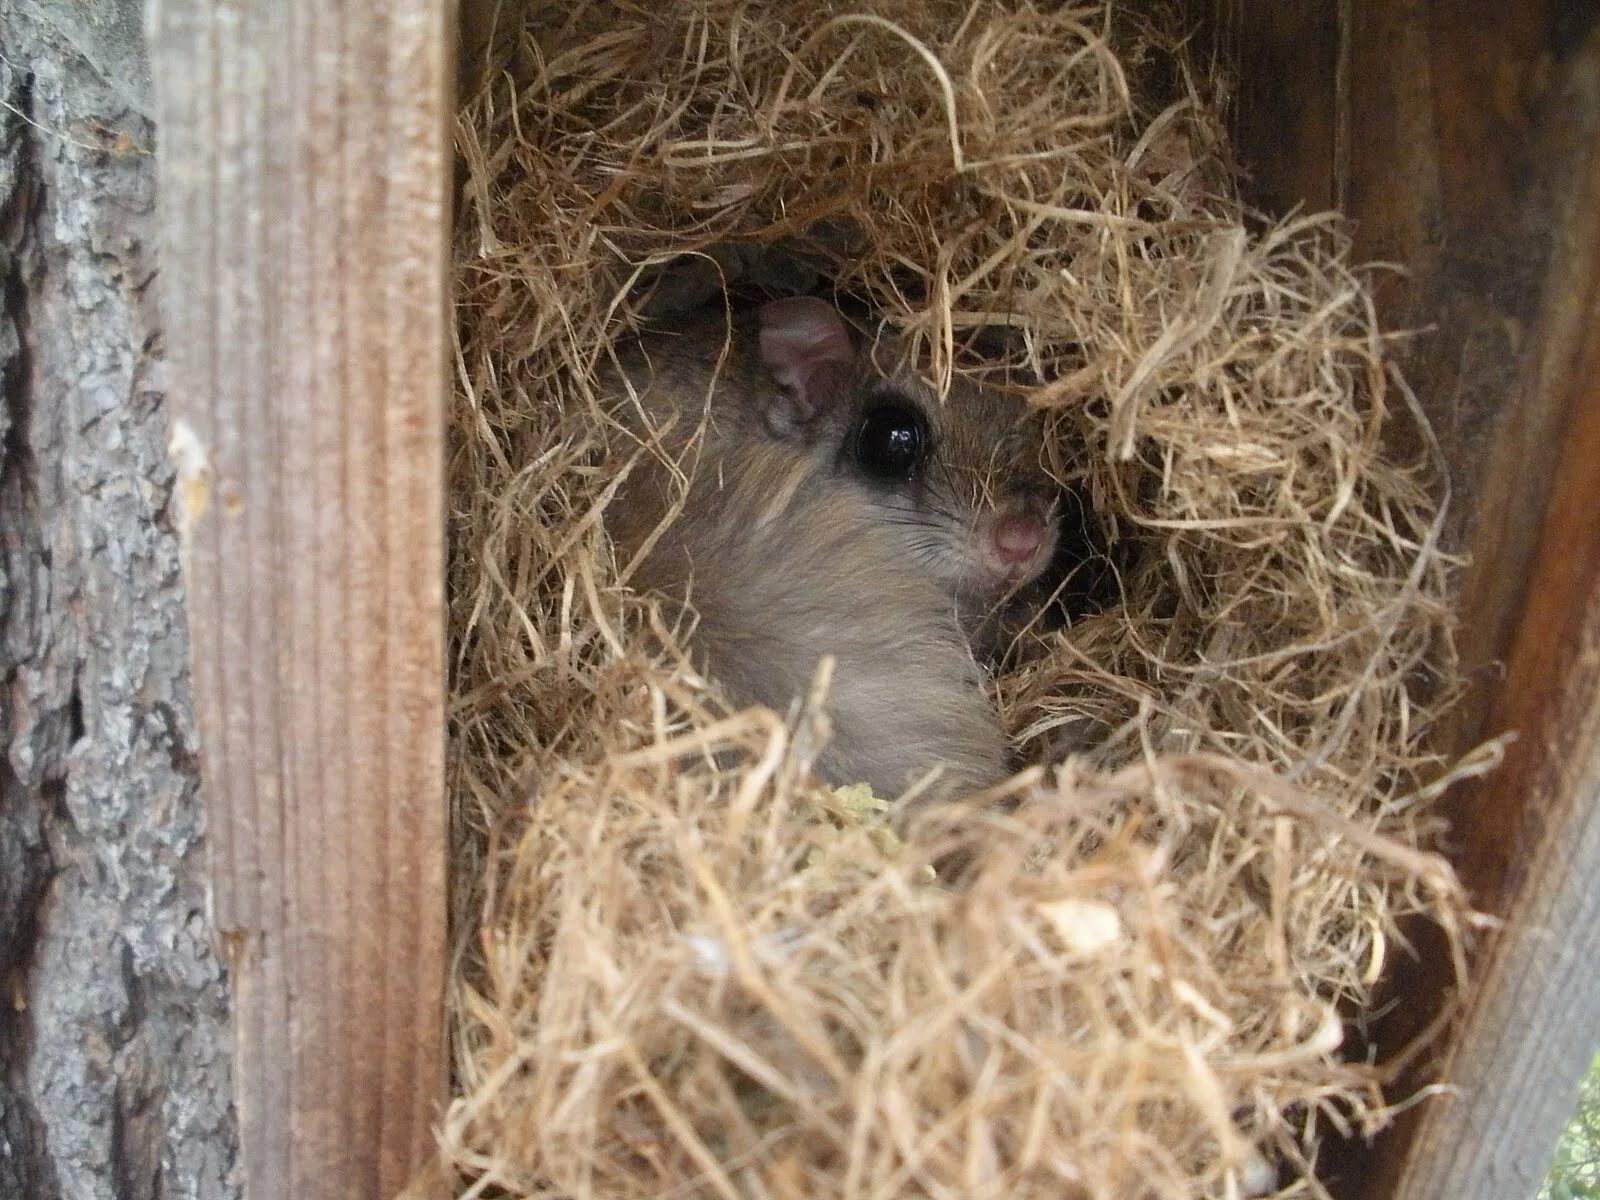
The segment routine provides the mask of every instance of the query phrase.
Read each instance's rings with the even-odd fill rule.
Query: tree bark
[[[162,391],[160,329],[155,300],[156,182],[147,67],[138,0],[0,0],[0,587],[0,1002],[0,1196],[47,1200],[236,1197],[227,980],[209,919],[185,624]]]

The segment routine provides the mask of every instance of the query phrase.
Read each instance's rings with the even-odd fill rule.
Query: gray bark
[[[178,549],[173,528],[155,296],[155,168],[140,8],[128,0],[0,2],[0,626],[0,1197],[90,1200],[236,1196],[226,980],[209,923]]]

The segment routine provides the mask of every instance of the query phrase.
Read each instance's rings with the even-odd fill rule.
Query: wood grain
[[[447,340],[448,121],[453,104],[454,9],[446,0],[397,0],[387,5],[281,0],[239,6],[160,0],[152,14],[165,242],[162,293],[173,380],[171,413],[185,524],[185,567],[217,926],[233,973],[237,1112],[251,1198],[392,1197],[427,1157],[444,1088],[445,816],[443,793],[443,419]]]
[[[1594,599],[1600,561],[1600,332],[1600,4],[1549,1],[1510,5],[1419,0],[1198,0],[1209,43],[1243,75],[1234,125],[1259,201],[1273,209],[1340,202],[1355,223],[1358,256],[1403,264],[1408,273],[1383,278],[1378,297],[1387,324],[1424,330],[1407,351],[1406,368],[1448,450],[1458,499],[1452,539],[1472,554],[1461,597],[1463,661],[1478,684],[1440,740],[1461,750],[1481,736],[1513,728],[1523,735],[1500,773],[1451,801],[1458,864],[1478,906],[1505,919],[1505,931],[1479,951],[1466,1015],[1433,1068],[1460,1096],[1419,1105],[1373,1147],[1330,1148],[1340,1195],[1375,1200],[1515,1200],[1532,1195],[1600,1030],[1600,997],[1591,966],[1600,947],[1596,806],[1600,783],[1600,611]],[[1387,983],[1393,1009],[1375,1032],[1380,1050],[1394,1050],[1429,1022],[1454,984],[1442,948],[1422,937],[1420,962],[1400,962]]]
[[[1340,123],[1345,114],[1337,88],[1340,68],[1340,5],[1328,0],[1190,0],[1183,6],[1187,19],[1198,28],[1200,53],[1221,63],[1234,81],[1230,112],[1232,137],[1255,204],[1268,212],[1285,213],[1298,204],[1317,212],[1338,204]]]
[[[1376,1170],[1359,1193],[1370,1200],[1425,1200],[1446,1195],[1471,1200],[1517,1200],[1534,1195],[1600,1037],[1600,992],[1595,967],[1600,958],[1600,669],[1600,258],[1600,217],[1594,217],[1578,275],[1568,259],[1556,275],[1570,287],[1547,300],[1543,346],[1528,382],[1547,388],[1532,401],[1549,407],[1557,458],[1549,500],[1487,730],[1519,734],[1501,770],[1456,799],[1457,862],[1476,904],[1505,922],[1475,959],[1467,1009],[1438,1070],[1457,1094],[1425,1106],[1373,1155]],[[1599,154],[1581,198],[1600,214]],[[1420,989],[1437,980],[1424,965],[1407,980]]]

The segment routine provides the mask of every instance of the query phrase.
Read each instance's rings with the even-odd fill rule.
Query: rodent
[[[620,349],[602,380],[606,403],[619,424],[645,448],[604,517],[635,588],[687,603],[698,618],[688,645],[735,703],[762,703],[781,712],[807,691],[822,655],[834,656],[835,672],[827,706],[834,734],[814,769],[831,786],[867,781],[880,796],[896,797],[937,763],[943,769],[929,797],[981,790],[1008,776],[1005,744],[971,645],[998,600],[1037,578],[1049,562],[1058,536],[1051,489],[1020,399],[958,383],[944,404],[906,366],[898,343],[879,343],[884,371],[856,344],[840,311],[820,297],[794,297],[728,316],[725,311],[668,325]]]

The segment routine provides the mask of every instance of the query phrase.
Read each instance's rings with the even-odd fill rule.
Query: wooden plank
[[[1478,905],[1503,917],[1505,926],[1475,959],[1467,1010],[1439,1072],[1458,1094],[1423,1106],[1404,1138],[1381,1147],[1361,1194],[1376,1200],[1517,1200],[1534,1195],[1600,1036],[1600,886],[1600,675],[1600,458],[1600,262],[1593,257],[1586,291],[1572,298],[1588,312],[1587,330],[1569,375],[1573,385],[1554,490],[1489,729],[1520,733],[1500,770],[1463,798],[1457,821],[1460,871]]]
[[[1585,975],[1600,929],[1592,888],[1600,850],[1595,843],[1595,679],[1582,650],[1600,623],[1573,570],[1600,557],[1600,543],[1583,516],[1600,510],[1600,482],[1586,473],[1582,449],[1596,411],[1596,315],[1600,284],[1600,46],[1592,28],[1568,23],[1559,4],[1479,5],[1358,0],[1348,15],[1351,125],[1348,194],[1361,254],[1404,263],[1411,275],[1392,279],[1380,298],[1391,324],[1432,328],[1416,342],[1406,365],[1449,451],[1461,504],[1453,532],[1474,563],[1462,582],[1460,649],[1478,684],[1445,736],[1460,750],[1479,737],[1513,729],[1522,735],[1501,772],[1449,801],[1457,864],[1476,905],[1506,921],[1505,930],[1474,957],[1467,1012],[1435,1062],[1423,1061],[1410,1086],[1436,1076],[1460,1094],[1418,1106],[1376,1143],[1344,1190],[1365,1200],[1459,1196],[1464,1200],[1516,1200],[1533,1194],[1600,1033],[1600,992]],[[1423,955],[1390,978],[1395,1011],[1375,1032],[1381,1049],[1394,1050],[1434,1016],[1455,983],[1435,943],[1423,940]]]
[[[1379,288],[1383,315],[1390,326],[1428,329],[1412,344],[1405,364],[1451,458],[1458,503],[1452,538],[1473,555],[1461,597],[1463,661],[1479,684],[1442,740],[1460,750],[1486,734],[1517,728],[1523,735],[1502,771],[1450,804],[1463,877],[1480,907],[1507,920],[1504,933],[1479,951],[1467,1013],[1432,1069],[1462,1095],[1417,1106],[1372,1148],[1331,1147],[1339,1194],[1369,1200],[1514,1200],[1532,1193],[1600,1029],[1600,992],[1586,976],[1600,937],[1596,900],[1597,677],[1593,566],[1600,558],[1592,514],[1600,512],[1600,477],[1592,474],[1600,400],[1596,316],[1600,300],[1600,8],[1549,1],[1509,5],[1418,0],[1327,0],[1281,6],[1262,0],[1198,0],[1212,42],[1245,76],[1234,121],[1242,152],[1256,172],[1256,198],[1272,208],[1339,201],[1356,223],[1358,256],[1405,265]],[[1401,962],[1387,984],[1396,1008],[1375,1030],[1379,1050],[1392,1051],[1429,1023],[1454,984],[1442,946],[1422,936],[1420,962]],[[1331,87],[1315,75],[1328,62],[1336,68]]]
[[[1595,43],[1563,29],[1555,3],[1451,5],[1439,0],[1359,1],[1350,18],[1352,135],[1348,194],[1362,256],[1404,264],[1410,276],[1389,278],[1381,298],[1391,325],[1429,330],[1411,348],[1407,366],[1452,460],[1460,503],[1453,533],[1478,565],[1463,581],[1461,645],[1464,661],[1481,683],[1456,735],[1470,742],[1488,711],[1514,628],[1548,500],[1569,392],[1540,362],[1569,359],[1580,335],[1570,303],[1591,267],[1579,244],[1589,241],[1593,217],[1572,201],[1585,188],[1599,127]]]
[[[366,5],[339,0],[267,0],[246,6],[159,0],[152,14],[165,239],[162,296],[173,379],[170,409],[181,495],[196,704],[201,732],[216,922],[232,973],[241,1149],[251,1199],[394,1196],[428,1156],[444,1090],[445,820],[443,777],[443,426],[447,355],[448,121],[453,108],[454,7],[446,0]]]
[[[1184,15],[1198,30],[1200,55],[1220,62],[1234,79],[1235,89],[1230,99],[1230,130],[1241,168],[1248,174],[1250,200],[1268,212],[1285,213],[1298,205],[1317,212],[1339,204],[1341,123],[1347,115],[1338,88],[1341,52],[1339,6],[1331,0],[1187,0]]]

